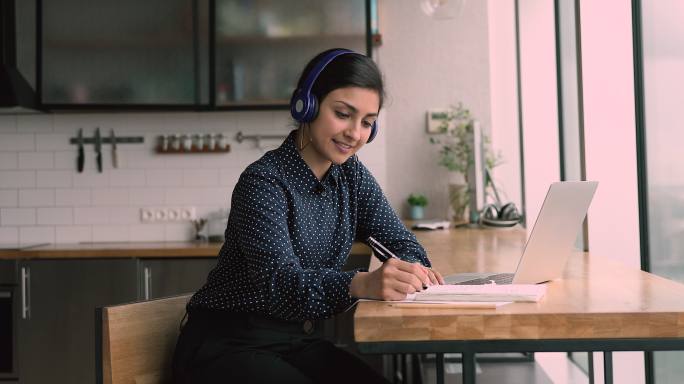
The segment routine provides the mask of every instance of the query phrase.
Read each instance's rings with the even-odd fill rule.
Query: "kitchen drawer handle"
[[[151,272],[151,268],[145,266],[144,271],[144,299],[149,301],[150,297],[150,290],[152,274]]]
[[[27,267],[21,267],[21,290],[22,312],[22,319],[30,319],[30,269]]]

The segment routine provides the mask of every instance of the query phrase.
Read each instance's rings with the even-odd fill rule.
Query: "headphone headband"
[[[362,55],[349,49],[336,49],[329,52],[319,59],[312,69],[309,72],[300,87],[294,92],[290,102],[290,109],[292,117],[300,123],[310,122],[314,120],[318,112],[318,101],[315,95],[311,93],[313,86],[325,67],[338,57],[347,54],[351,54]],[[368,142],[372,141],[375,137],[377,133],[377,122],[374,121]]]
[[[309,73],[306,78],[299,91],[303,91],[307,94],[310,93],[315,82],[322,72],[325,67],[336,58],[342,55],[347,54],[355,54],[357,53],[347,49],[338,49],[330,52],[318,61],[314,67]]]

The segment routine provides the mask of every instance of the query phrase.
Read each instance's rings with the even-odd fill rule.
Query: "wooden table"
[[[479,352],[605,351],[606,382],[612,382],[612,351],[684,350],[684,285],[587,253],[579,252],[568,261],[563,278],[548,283],[547,295],[538,303],[513,303],[494,309],[438,309],[430,308],[412,309],[392,307],[382,302],[360,302],[354,317],[355,339],[363,353],[437,353],[437,381],[443,382],[443,352],[463,353],[463,383],[474,383],[474,353]],[[445,274],[464,272],[511,272],[515,269],[526,238],[524,230],[466,229],[420,232],[416,236],[426,249],[434,268]]]

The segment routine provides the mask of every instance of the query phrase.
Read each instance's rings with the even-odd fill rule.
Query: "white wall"
[[[486,131],[490,130],[489,63],[487,1],[467,1],[459,15],[451,20],[435,20],[422,13],[419,2],[414,0],[379,0],[379,29],[384,42],[378,49],[378,61],[386,80],[388,96],[385,113],[385,120],[380,133],[386,141],[387,177],[386,192],[394,208],[404,212],[408,195],[417,192],[426,194],[430,202],[427,208],[427,216],[444,218],[448,216],[447,193],[448,172],[437,165],[436,147],[431,145],[425,132],[425,114],[428,109],[447,107],[460,101],[471,110]]]
[[[503,203],[514,202],[518,207],[522,207],[522,199],[518,113],[516,44],[515,39],[515,0],[488,0],[490,73],[491,121],[491,132],[492,146],[499,152],[503,159],[502,163],[493,170],[493,175],[497,188],[502,196]]]
[[[125,241],[182,241],[192,239],[193,231],[190,223],[141,223],[139,208],[161,206],[195,206],[200,217],[229,207],[232,190],[242,170],[264,153],[252,141],[239,144],[231,139],[232,152],[224,154],[159,155],[154,152],[155,138],[161,134],[186,133],[225,133],[232,139],[239,130],[249,133],[288,133],[291,128],[288,111],[261,111],[257,112],[195,113],[147,113],[4,115],[0,116],[0,243],[54,242],[59,243]],[[106,135],[113,128],[118,136],[145,136],[145,144],[118,145],[120,168],[111,169],[111,146],[103,145],[104,172],[96,172],[93,145],[85,145],[86,160],[84,173],[76,173],[76,145],[69,145],[69,138],[76,135],[78,128],[83,128],[85,137],[91,137],[96,126]],[[360,157],[378,177],[380,184],[384,183],[384,157],[376,152],[362,149]],[[277,146],[279,139],[266,144]],[[376,149],[383,145],[381,140],[377,143]]]

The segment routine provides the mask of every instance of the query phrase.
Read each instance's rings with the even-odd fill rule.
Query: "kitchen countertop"
[[[0,250],[0,259],[36,259],[59,258],[116,258],[139,257],[216,257],[223,243],[191,242],[113,242],[109,243],[90,243],[56,244],[45,245],[22,250]]]
[[[216,257],[223,243],[191,242],[113,242],[111,243],[93,243],[59,244],[45,245],[22,250],[0,250],[0,260],[27,259],[61,259],[94,258],[163,258]],[[351,254],[370,255],[370,250],[364,243],[353,243]]]

